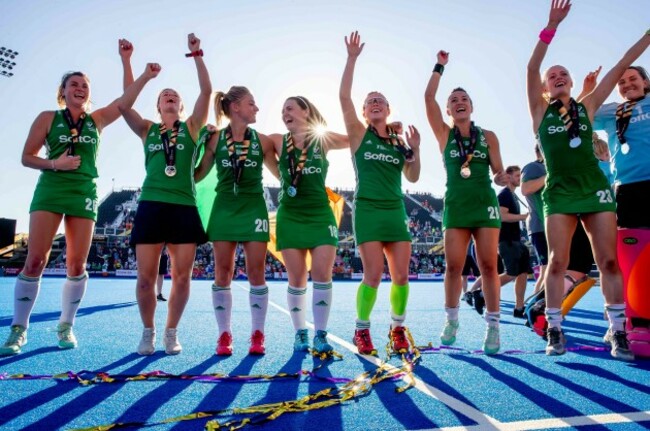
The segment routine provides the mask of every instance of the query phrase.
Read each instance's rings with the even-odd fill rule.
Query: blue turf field
[[[458,351],[424,351],[414,373],[416,386],[400,394],[395,391],[407,383],[403,380],[386,380],[373,387],[370,393],[331,407],[296,413],[286,412],[273,421],[243,429],[401,430],[406,429],[488,429],[521,430],[531,429],[632,430],[650,428],[650,359],[627,363],[611,360],[608,352],[598,350],[605,327],[601,294],[596,285],[572,311],[564,325],[570,347],[581,348],[554,359],[541,353],[545,343],[511,315],[513,292],[511,283],[503,289],[501,340],[503,354],[490,358],[476,352],[483,345],[484,321],[473,309],[461,302],[461,326],[456,344]],[[293,331],[286,308],[286,283],[269,282],[271,303],[267,319],[267,354],[259,358],[247,356],[250,327],[247,283],[233,282],[233,308],[234,356],[223,359],[214,356],[217,329],[211,306],[210,281],[196,281],[178,335],[185,350],[177,357],[164,355],[161,337],[166,305],[160,302],[157,317],[159,351],[151,357],[141,357],[134,353],[142,331],[134,295],[135,280],[91,279],[74,328],[80,344],[78,350],[58,351],[55,330],[57,323],[62,279],[45,278],[32,318],[27,344],[19,356],[0,358],[0,374],[50,375],[71,371],[105,372],[112,376],[135,375],[158,370],[177,375],[197,376],[217,373],[231,375],[271,375],[311,370],[321,362],[312,356],[292,353]],[[298,378],[279,378],[260,382],[176,380],[151,380],[105,383],[84,386],[72,380],[0,380],[0,429],[48,430],[73,429],[129,422],[155,430],[202,429],[210,419],[224,422],[237,417],[226,414],[188,421],[160,422],[189,414],[294,400],[329,387],[339,388],[344,385],[303,375]],[[388,284],[382,284],[372,318],[372,333],[380,358],[355,356],[350,340],[354,328],[356,283],[336,283],[329,338],[344,360],[329,362],[317,371],[319,376],[352,379],[367,371],[373,371],[385,356],[384,350],[389,324]],[[407,322],[417,345],[439,347],[438,335],[444,321],[442,283],[420,282],[411,285]],[[0,337],[6,337],[11,318],[14,278],[0,278]],[[401,368],[401,359],[393,357],[388,364]],[[169,292],[169,280],[165,281],[165,293]]]

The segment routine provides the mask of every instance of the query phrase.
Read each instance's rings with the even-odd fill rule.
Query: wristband
[[[550,44],[556,32],[556,29],[551,29],[545,28],[540,32],[539,37],[539,39],[544,43],[548,45]]]
[[[444,71],[444,65],[438,63],[434,66],[433,73],[437,72],[441,75],[442,75]]]
[[[55,163],[55,161],[53,158],[51,161],[51,169],[55,172],[57,171]]]
[[[203,53],[202,49],[198,49],[200,50],[190,52],[190,53],[185,54],[185,57],[195,57],[200,56],[198,57],[203,57]]]

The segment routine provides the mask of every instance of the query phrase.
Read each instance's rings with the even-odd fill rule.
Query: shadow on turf
[[[37,421],[29,424],[18,422],[22,430],[47,430],[58,429],[77,417],[82,416],[85,412],[117,392],[124,385],[120,384],[100,384],[92,387],[76,398],[62,405],[56,410],[48,415],[41,418]],[[42,405],[53,401],[81,387],[77,382],[55,380],[56,384],[24,398],[0,408],[0,426],[32,410],[36,410]],[[133,361],[137,361],[132,367],[121,372],[125,374],[137,374],[141,372],[152,363],[159,359],[155,356],[145,357],[133,353],[102,368],[102,371],[109,372],[114,369],[121,367]],[[43,348],[33,352],[37,354],[52,348]],[[16,412],[21,412],[17,417]]]
[[[76,315],[77,318],[104,311],[113,310],[129,307],[136,306],[138,302],[132,301],[133,302],[128,302],[109,304],[98,306],[83,307],[79,309]],[[57,311],[58,312],[36,313],[31,315],[30,319],[30,323],[37,323],[42,322],[55,321],[59,319],[61,312]],[[10,326],[14,316],[4,316],[0,318],[0,327]]]
[[[566,392],[572,392],[581,397],[585,398],[609,411],[618,412],[636,411],[638,409],[600,392],[598,387],[592,388],[583,386],[565,377],[542,369],[520,358],[514,356],[500,355],[492,358],[514,366],[518,366],[526,370],[537,379],[543,379],[548,382],[548,386],[536,380],[536,386],[507,374],[493,366],[483,358],[461,355],[454,355],[455,359],[465,362],[478,368],[483,372],[489,374],[489,378],[474,382],[479,385],[485,385],[484,392],[495,391],[494,387],[490,386],[493,380],[497,380],[549,413],[550,417],[563,417],[582,416],[586,413],[553,397],[549,388],[560,384]],[[595,423],[589,426],[589,430],[608,430],[609,427]],[[584,365],[580,364],[578,370],[584,371]],[[560,364],[562,360],[557,360],[555,364]]]

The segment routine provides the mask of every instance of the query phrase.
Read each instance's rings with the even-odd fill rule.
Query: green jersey
[[[292,180],[287,150],[287,134],[283,139],[282,153],[279,162],[279,169],[281,177],[281,193],[278,201],[283,205],[296,206],[302,206],[307,203],[312,204],[323,204],[328,205],[328,199],[325,186],[325,181],[327,174],[329,163],[326,158],[322,143],[319,139],[312,142],[307,151],[305,162],[301,170],[301,176],[296,188],[297,193],[295,197],[288,196],[287,189],[292,185]],[[294,147],[291,156],[294,161],[294,167],[298,167],[302,150]]]
[[[539,126],[538,134],[544,156],[548,175],[543,193],[544,211],[545,215],[558,213],[567,214],[574,214],[607,211],[615,211],[615,204],[610,185],[606,177],[599,167],[598,161],[593,153],[592,134],[592,127],[585,106],[578,102],[579,137],[581,143],[571,145],[566,127],[560,117],[559,111],[556,107],[549,105]]]
[[[453,129],[450,130],[447,143],[444,150],[444,161],[447,179],[443,215],[443,229],[454,228],[500,227],[501,223],[498,201],[494,190],[491,185],[490,172],[490,163],[488,143],[484,133],[480,127],[476,127],[476,143],[472,153],[472,158],[469,164],[470,176],[464,179],[460,172],[464,159],[461,154]],[[470,137],[463,137],[461,144],[466,152],[471,148]]]
[[[361,199],[391,201],[401,201],[403,197],[401,186],[402,169],[405,162],[404,156],[395,146],[368,130],[365,134],[359,147],[353,157],[356,179],[355,199]]]
[[[160,134],[160,125],[156,122],[150,127],[144,146],[146,175],[142,189],[140,200],[145,201],[153,201],[196,206],[195,194],[194,171],[197,152],[197,147],[191,136],[186,123],[180,121],[176,143],[175,164],[176,172],[175,176],[166,176],[165,169],[167,165],[164,146]],[[167,129],[167,135],[171,136],[171,130]]]
[[[77,181],[82,177],[89,179],[94,179],[98,177],[96,162],[100,139],[99,133],[91,115],[87,114],[81,131],[77,143],[74,147],[74,154],[80,156],[81,164],[77,169],[69,171],[60,171],[44,170],[42,176],[46,179],[51,176],[55,176],[59,179],[68,179]],[[61,156],[72,142],[72,138],[70,130],[63,114],[63,110],[56,111],[45,143],[48,159],[53,160]]]
[[[248,150],[248,154],[243,164],[237,189],[237,195],[263,195],[263,190],[262,181],[264,156],[262,146],[256,131],[250,128],[250,142]],[[223,193],[234,195],[234,187],[235,183],[233,169],[227,144],[226,129],[222,129],[219,133],[218,142],[215,151],[215,159],[217,174],[217,183],[216,190],[217,194]],[[242,142],[234,142],[235,152],[234,154],[238,156],[243,146]]]

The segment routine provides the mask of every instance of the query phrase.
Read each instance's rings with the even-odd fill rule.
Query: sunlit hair
[[[508,174],[513,174],[513,173],[521,171],[521,168],[517,165],[510,165],[512,166],[508,166],[505,171],[507,175]]]
[[[326,126],[326,121],[318,110],[307,98],[300,96],[287,97],[287,101],[291,100],[295,101],[300,108],[304,110],[308,110],[308,114],[307,121],[311,127],[319,127]]]
[[[548,88],[547,83],[548,75],[550,70],[555,67],[559,67],[566,71],[572,83],[574,82],[571,74],[568,69],[563,66],[559,65],[553,65],[548,68],[543,72],[542,76],[543,98],[549,102],[550,102],[550,92]]]
[[[469,94],[464,88],[460,87],[455,87],[451,92],[448,98],[448,102],[449,104],[449,99],[452,97],[453,93],[458,92],[462,92],[466,94],[470,102],[470,105],[473,109],[473,101],[469,95]]]
[[[650,78],[646,69],[641,66],[630,66],[627,70],[631,69],[637,71],[644,82],[644,94],[646,94],[650,93]]]
[[[218,90],[215,94],[214,104],[216,124],[218,128],[220,127],[223,117],[230,118],[230,107],[232,103],[238,102],[246,96],[248,95],[252,95],[250,91],[244,86],[232,86],[227,93]]]
[[[57,103],[60,108],[65,108],[66,106],[65,98],[63,93],[69,79],[74,76],[82,77],[87,81],[90,87],[90,81],[88,77],[83,72],[77,71],[71,71],[66,73],[62,76],[60,84],[57,91]],[[89,100],[84,107],[85,111],[89,107],[90,103],[90,97]],[[90,88],[89,93],[90,95]]]
[[[179,100],[179,118],[184,119],[185,115],[184,106],[184,104],[180,95],[177,91],[171,88],[164,88],[164,89],[160,91],[157,98],[156,109],[159,116],[163,115],[162,114],[160,110],[160,100],[164,92],[168,91],[172,91],[178,96]]]

